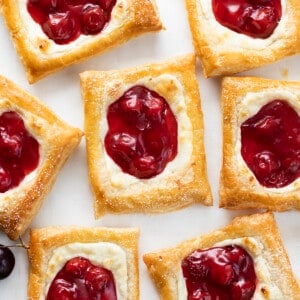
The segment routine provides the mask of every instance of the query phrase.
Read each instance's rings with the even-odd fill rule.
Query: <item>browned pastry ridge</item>
[[[300,83],[282,81],[251,77],[228,77],[223,79],[221,96],[223,115],[223,160],[220,178],[220,207],[233,209],[262,208],[277,211],[282,211],[295,208],[300,210],[299,178],[287,187],[279,188],[267,188],[261,185],[244,161],[240,152],[240,126],[243,119],[252,117],[251,113],[251,107],[261,108],[262,104],[268,101],[279,99],[285,100],[293,106],[298,108],[298,112],[300,105]],[[250,105],[243,104],[245,100],[250,95],[252,98]],[[263,99],[266,95],[266,100]]]
[[[74,243],[81,243],[85,244],[98,243],[111,243],[120,247],[126,254],[127,276],[127,299],[139,300],[139,280],[138,257],[138,246],[139,230],[134,228],[102,228],[98,227],[92,228],[71,226],[69,227],[47,227],[39,229],[32,229],[30,232],[30,241],[28,254],[30,265],[30,269],[28,287],[28,299],[35,300],[45,299],[47,292],[47,288],[46,284],[47,278],[47,268],[50,260],[55,250],[59,247]],[[74,253],[74,257],[83,255],[83,253]],[[107,256],[105,259],[110,260]]]
[[[35,174],[33,178],[6,192],[0,194],[0,228],[12,239],[16,239],[22,235],[39,209],[43,200],[50,190],[54,182],[59,171],[76,146],[79,144],[83,133],[78,129],[70,126],[61,120],[43,104],[37,99],[26,92],[12,82],[1,76],[0,77],[0,107],[2,111],[15,111],[22,117],[26,128],[38,141],[40,145],[40,161]]]
[[[124,70],[102,71],[87,71],[81,74],[81,83],[85,114],[85,127],[89,173],[89,178],[95,197],[95,216],[99,217],[106,213],[123,213],[136,212],[161,213],[182,208],[194,203],[212,204],[212,198],[207,178],[203,136],[203,118],[200,106],[200,97],[195,72],[195,55],[186,55],[161,63],[151,64]],[[129,88],[136,85],[143,85],[161,95],[168,103],[177,119],[179,131],[178,142],[179,150],[177,156],[183,158],[183,163],[176,161],[176,157],[170,164],[173,163],[174,172],[162,173],[150,179],[138,179],[133,176],[123,173],[119,167],[111,161],[106,152],[104,142],[107,124],[106,117],[106,109],[108,105],[116,100]],[[190,139],[186,144],[192,145],[191,155],[184,155],[180,141],[186,139],[186,134]],[[184,119],[178,120],[178,116],[184,114]],[[123,180],[118,179],[123,176],[127,177]],[[176,164],[181,164],[179,169]]]
[[[235,218],[229,225],[205,235],[183,242],[174,247],[161,250],[156,252],[145,254],[143,258],[151,277],[159,292],[160,299],[165,300],[169,300],[178,299],[178,275],[181,271],[181,263],[184,258],[189,255],[195,250],[211,248],[216,244],[223,241],[241,238],[246,238],[247,251],[251,254],[258,251],[258,256],[266,261],[268,269],[270,273],[270,283],[275,284],[281,292],[284,297],[280,299],[291,299],[295,300],[300,299],[300,288],[292,272],[288,257],[281,240],[280,235],[273,216],[271,213],[265,213]],[[262,244],[263,248],[260,252],[256,247],[252,247],[250,237],[254,238]],[[264,291],[265,299],[271,300],[268,287],[266,285]]]
[[[298,0],[291,0],[281,1],[283,5],[283,14],[281,20],[273,34],[266,39],[255,39],[242,34],[237,33],[223,26],[217,22],[212,12],[211,1],[203,0],[186,0],[186,5],[194,46],[197,54],[201,60],[205,77],[213,77],[223,75],[230,75],[271,63],[288,56],[298,53],[300,50],[300,4]]]
[[[33,21],[26,8],[26,1],[6,0],[0,1],[0,7],[6,23],[12,37],[15,47],[24,66],[29,83],[33,83],[50,74],[71,64],[77,63],[96,54],[100,54],[137,36],[149,32],[153,32],[161,30],[162,26],[155,0],[118,0],[112,12],[110,23],[115,20],[117,25],[110,29],[105,29],[100,33],[87,40],[79,42],[77,40],[66,45],[57,45],[43,33],[38,24]],[[35,32],[40,32],[38,35],[34,35]],[[26,26],[30,23],[32,28]]]

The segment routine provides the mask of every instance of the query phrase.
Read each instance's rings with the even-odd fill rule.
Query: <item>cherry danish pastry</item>
[[[270,210],[279,211],[296,208],[300,209],[299,185],[300,181],[300,97],[300,84],[296,82],[287,82],[250,77],[228,78],[223,79],[222,88],[223,128],[223,165],[221,173],[220,190],[220,206],[234,209],[255,208],[266,208]]]
[[[87,141],[87,152],[90,181],[95,195],[95,213],[98,217],[108,212],[113,213],[146,212],[163,212],[181,208],[193,203],[211,204],[211,196],[206,174],[205,159],[203,141],[203,128],[197,81],[195,75],[195,59],[193,55],[187,55],[163,63],[151,64],[126,70],[101,72],[97,71],[87,71],[81,74],[81,83],[85,112],[85,129]]]
[[[82,133],[79,129],[70,126],[61,120],[43,104],[37,99],[30,95],[12,82],[0,76],[0,197],[0,228],[12,239],[17,239],[26,229],[37,212],[48,192],[50,191],[58,173],[74,149],[79,143],[81,139]]]

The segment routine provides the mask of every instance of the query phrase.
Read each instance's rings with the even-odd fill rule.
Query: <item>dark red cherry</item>
[[[232,284],[230,292],[231,292],[232,296],[231,300],[241,300],[252,299],[253,293],[253,292],[255,289],[255,283],[251,281],[239,281],[241,282],[236,282]]]
[[[110,281],[110,274],[103,269],[101,269],[97,267],[90,267],[86,273],[85,279],[85,283],[87,287],[87,288],[91,294],[96,294],[98,290],[99,291],[103,293],[108,286]]]
[[[77,297],[78,293],[78,288],[75,283],[70,282],[63,279],[57,279],[55,283],[55,287],[51,289],[51,295],[49,299],[66,300],[77,300],[81,299]],[[48,300],[48,295],[47,298]]]
[[[150,90],[143,86],[134,86],[125,92],[122,96],[109,106],[107,111],[108,129],[105,139],[105,148],[110,157],[118,164],[123,171],[138,178],[150,178],[159,174],[164,170],[168,162],[172,161],[175,157],[177,153],[177,121],[166,100],[155,92]]]
[[[77,34],[76,33],[75,28],[75,19],[70,12],[65,12],[67,13],[58,13],[50,14],[48,19],[42,26],[43,29],[50,39],[54,40],[59,44],[64,44],[69,41],[73,39],[73,35]]]
[[[97,266],[93,264],[87,259],[83,257],[74,257],[68,261],[65,265],[57,274],[50,285],[47,295],[46,300],[117,300],[115,282],[112,272],[100,266]]]
[[[212,0],[213,11],[216,19],[220,24],[236,32],[241,33],[256,38],[268,38],[275,30],[282,16],[281,0]]]
[[[8,190],[11,184],[12,180],[11,181],[11,176],[9,171],[4,169],[5,168],[0,167],[0,191],[4,191]]]
[[[239,246],[235,245],[220,247],[216,247],[204,250],[196,250],[184,259],[181,263],[183,275],[185,279],[188,296],[188,300],[194,299],[197,300],[209,299],[236,300],[250,300],[255,292],[256,286],[256,277],[253,260],[246,250]]]
[[[103,28],[107,21],[107,15],[103,9],[98,5],[95,5],[89,4],[85,6],[84,7],[82,13],[82,30],[84,34],[96,34],[100,32]]]
[[[110,145],[111,149],[113,150],[115,154],[115,158],[120,164],[124,161],[130,162],[135,155],[136,148],[137,144],[137,141],[135,137],[130,135],[126,133],[116,133],[111,136]]]
[[[241,125],[241,153],[243,158],[248,166],[252,171],[259,182],[264,186],[272,188],[277,188],[284,187],[300,177],[300,118],[296,111],[286,101],[280,100],[273,100],[261,108],[256,115],[252,116]]]
[[[94,35],[100,33],[110,19],[112,10],[117,0],[104,1],[96,0],[28,0],[27,3],[27,9],[33,20],[39,24],[46,35],[56,43],[59,44],[66,44],[71,42],[78,38],[81,34],[88,35]]]
[[[86,271],[89,266],[89,262],[85,259],[81,257],[75,257],[67,262],[65,266],[66,273],[70,274],[71,276],[79,278],[83,278],[84,275]]]
[[[12,157],[12,156],[19,157],[21,156],[22,150],[23,140],[22,135],[14,134],[9,134],[4,128],[0,128],[0,144],[1,154],[5,156]]]
[[[211,280],[217,284],[224,286],[230,285],[233,280],[234,280],[235,274],[233,267],[233,265],[229,264],[220,264],[222,265],[215,264],[213,268],[210,269],[209,276]]]
[[[138,157],[134,157],[131,163],[131,167],[129,168],[129,172],[134,173],[136,177],[141,178],[148,178],[158,171],[160,171],[159,165],[158,163],[153,156],[149,155],[148,156]]]
[[[13,270],[15,265],[15,259],[14,255],[10,249],[1,244],[0,245],[0,280],[1,280],[9,276]]]
[[[25,176],[34,170],[38,166],[39,160],[39,144],[35,138],[28,132],[21,117],[17,112],[9,111],[0,115],[0,193],[3,193],[12,188],[18,186]]]

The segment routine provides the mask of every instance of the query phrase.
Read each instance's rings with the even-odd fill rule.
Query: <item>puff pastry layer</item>
[[[275,299],[300,299],[300,288],[291,270],[290,263],[280,237],[273,215],[269,213],[264,214],[257,214],[249,216],[237,217],[228,225],[220,229],[205,235],[181,243],[175,247],[162,250],[152,253],[145,254],[143,258],[151,277],[155,284],[160,294],[160,299],[168,300],[175,299],[184,299],[179,297],[179,275],[181,272],[181,263],[183,259],[197,249],[205,249],[210,248],[219,243],[228,240],[233,240],[243,238],[247,246],[247,252],[254,256],[257,255],[259,259],[263,259],[267,264],[268,274],[270,281],[268,285],[270,287],[276,286],[282,294],[282,298]],[[266,296],[263,299],[272,299],[272,289],[265,287],[263,294]],[[263,248],[259,251],[252,243],[250,238],[254,238]],[[257,275],[263,270],[256,270]]]
[[[139,233],[138,229],[116,228],[91,228],[70,226],[72,227],[49,227],[31,230],[30,235],[30,241],[28,253],[30,268],[28,288],[28,299],[35,300],[45,299],[47,292],[47,276],[49,271],[56,266],[51,265],[48,269],[48,265],[55,250],[60,247],[71,245],[74,243],[86,244],[86,248],[95,243],[110,243],[119,247],[125,252],[127,273],[127,278],[125,278],[127,293],[127,299],[131,299],[135,300],[139,299],[139,282],[138,259],[138,241]],[[77,253],[73,250],[74,257],[78,256],[85,256],[82,252]],[[110,262],[112,258],[103,256],[102,260]],[[89,253],[94,252],[91,249]]]
[[[112,12],[111,20],[102,32],[93,36],[83,36],[79,39],[66,45],[57,45],[43,33],[39,24],[35,23],[29,14],[26,7],[27,0],[4,0],[0,2],[2,13],[13,40],[16,49],[24,66],[29,83],[33,83],[51,73],[71,64],[76,63],[86,58],[108,50],[111,48],[123,43],[134,37],[147,32],[153,32],[162,29],[162,25],[159,16],[155,1],[153,0],[143,0],[139,1],[131,0],[118,0]]]
[[[163,63],[146,65],[126,70],[105,72],[97,71],[88,71],[81,74],[81,83],[85,112],[85,130],[86,134],[88,163],[90,180],[95,196],[95,214],[97,218],[106,213],[147,212],[160,213],[181,208],[198,202],[208,205],[213,204],[206,174],[206,168],[203,138],[203,121],[197,82],[195,75],[195,59],[193,55],[186,55]],[[108,105],[116,100],[129,88],[138,85],[142,85],[158,93],[167,101],[177,119],[179,131],[178,138],[178,152],[176,158],[170,162],[162,173],[150,179],[139,179],[124,173],[111,159],[106,152],[104,142],[104,137],[107,131],[106,112]]]
[[[296,82],[288,82],[249,77],[228,77],[223,79],[221,96],[222,100],[223,120],[223,161],[220,179],[220,207],[234,209],[257,208],[264,208],[277,211],[282,211],[294,208],[300,209],[300,180],[299,178],[287,186],[280,188],[267,188],[261,185],[246,164],[241,155],[241,134],[240,126],[243,121],[253,116],[262,106],[270,101],[277,99],[286,100],[295,110],[300,116],[300,83]]]
[[[255,39],[245,35],[237,33],[223,26],[217,22],[213,14],[211,1],[203,0],[186,0],[186,5],[194,44],[196,51],[200,58],[203,66],[203,72],[206,77],[211,77],[223,75],[230,75],[264,65],[278,60],[287,56],[292,55],[300,51],[300,8],[299,1],[295,0],[282,0],[282,9],[283,11],[281,20],[272,35],[266,39]]]
[[[0,228],[12,239],[16,239],[24,232],[39,209],[43,200],[51,188],[59,171],[73,150],[79,143],[83,133],[78,129],[70,126],[61,120],[41,102],[5,78],[0,75],[0,112],[15,111],[22,117],[26,128],[31,134],[40,144],[40,161],[37,169],[25,177],[23,181],[16,187],[0,194]]]

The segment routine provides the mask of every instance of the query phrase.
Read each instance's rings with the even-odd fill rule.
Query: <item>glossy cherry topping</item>
[[[231,246],[220,247],[216,247],[204,250],[196,250],[182,261],[182,267],[183,277],[185,278],[188,295],[188,300],[202,300],[206,299],[215,300],[250,300],[255,292],[256,286],[256,277],[253,260],[246,250],[239,246],[235,245],[229,245]]]
[[[12,188],[18,186],[25,176],[34,170],[38,166],[39,160],[39,144],[35,138],[26,130],[24,123],[21,117],[18,113],[11,111],[5,112],[0,115],[0,193],[3,193]]]
[[[263,186],[271,188],[278,188],[283,187],[291,183],[300,176],[300,118],[296,111],[286,101],[280,100],[273,100],[261,108],[258,113],[244,122],[241,127],[241,153],[243,158],[248,166],[252,171],[257,179]]]
[[[220,24],[236,32],[241,33],[256,38],[268,38],[273,33],[281,18],[282,14],[281,0],[212,0],[213,11],[216,19]]]
[[[81,257],[75,257],[70,259],[58,273],[52,282],[49,288],[46,300],[116,300],[117,298],[114,278],[112,272],[100,266],[93,265],[88,259]]]
[[[107,152],[114,162],[119,165],[123,172],[130,174],[138,178],[149,178],[161,173],[165,168],[168,162],[172,161],[175,157],[177,153],[177,121],[168,104],[163,97],[143,86],[134,86],[128,90],[117,100],[108,107],[107,114],[108,125],[109,129],[105,138],[105,147]]]
[[[100,33],[110,19],[112,10],[117,0],[28,0],[27,5],[28,12],[35,21],[40,24],[41,27],[45,34],[57,44],[66,44],[78,38],[81,34],[88,35],[94,35]]]

